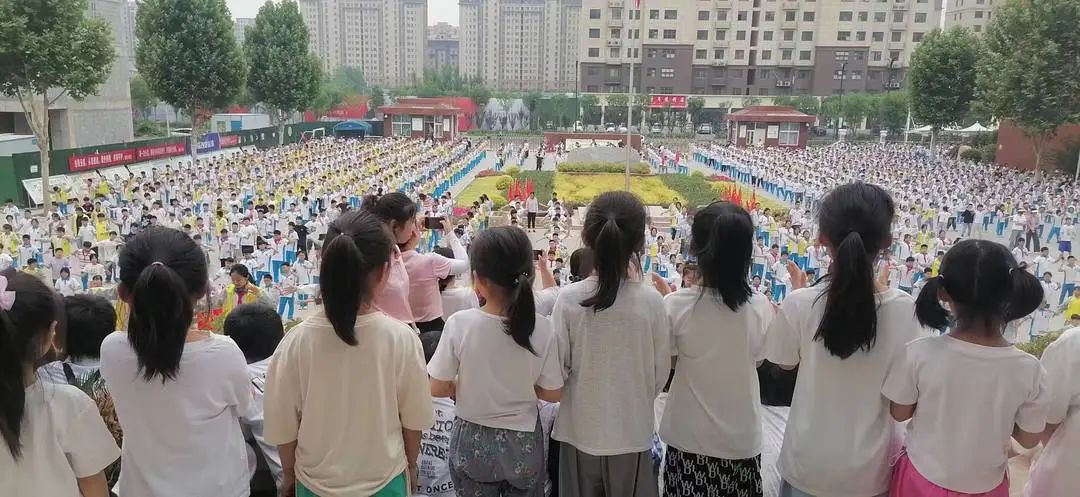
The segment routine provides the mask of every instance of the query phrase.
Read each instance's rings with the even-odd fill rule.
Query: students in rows
[[[8,269],[0,274],[0,439],[0,481],[4,495],[32,495],[64,497],[105,497],[108,493],[104,469],[117,459],[119,451],[93,400],[75,386],[42,381],[34,372],[35,363],[53,348],[58,318],[55,294],[40,280],[28,274]]]
[[[877,257],[891,244],[890,226],[895,210],[891,197],[882,188],[862,182],[839,186],[822,199],[819,206],[819,237],[833,260],[829,272],[819,284],[792,292],[782,304],[766,336],[766,359],[785,368],[800,367],[778,466],[783,482],[781,497],[833,496],[868,497],[883,495],[888,491],[890,471],[890,448],[895,439],[887,401],[879,392],[891,358],[908,342],[918,337],[919,326],[914,317],[914,300],[901,290],[877,287],[873,268]]]
[[[672,497],[734,495],[749,497],[763,495],[760,468],[762,428],[758,407],[761,402],[756,367],[764,358],[765,331],[774,313],[767,296],[752,293],[747,277],[752,261],[754,228],[749,214],[736,204],[718,201],[695,213],[692,229],[691,253],[698,259],[699,287],[680,289],[664,297],[664,306],[671,321],[674,349],[671,354],[677,357],[674,376],[659,432],[660,438],[668,444],[664,469],[665,495]]]
[[[192,239],[178,230],[156,227],[143,231],[128,243],[120,256],[120,282],[117,295],[131,307],[126,329],[107,336],[101,346],[101,372],[113,399],[124,436],[119,494],[163,497],[201,495],[241,497],[249,494],[250,473],[240,419],[252,405],[251,388],[244,355],[230,338],[193,327],[194,305],[205,294],[208,280],[206,261]]]
[[[527,496],[544,483],[545,440],[537,408],[540,399],[550,402],[559,402],[563,383],[555,337],[548,319],[536,314],[532,288],[534,271],[532,244],[525,232],[515,227],[498,227],[485,230],[474,240],[470,249],[470,260],[474,262],[473,283],[485,302],[479,309],[467,309],[454,314],[447,322],[437,350],[428,367],[432,397],[448,397],[456,392],[456,420],[451,434],[450,469],[458,495],[483,496]]]
[[[389,279],[396,244],[381,219],[364,211],[346,211],[331,224],[327,234],[320,274],[324,312],[310,317],[287,333],[274,355],[266,379],[264,436],[267,442],[278,446],[283,474],[280,495],[304,497],[350,495],[384,497],[408,495],[408,479],[414,482],[421,432],[433,424],[433,410],[421,344],[414,330],[379,310],[374,303]]]
[[[566,383],[553,437],[561,442],[559,492],[562,497],[590,497],[594,496],[651,497],[659,493],[649,454],[654,425],[653,401],[665,384],[670,371],[670,327],[660,295],[642,276],[640,262],[644,245],[646,214],[642,203],[630,192],[605,192],[596,198],[587,212],[582,233],[583,243],[593,251],[595,275],[563,288],[558,296],[552,316]]]
[[[940,329],[953,322],[949,334],[920,338],[907,344],[891,365],[880,392],[891,401],[891,416],[899,422],[912,421],[907,425],[906,450],[895,465],[889,495],[929,497],[957,497],[962,496],[1009,497],[1009,483],[1006,475],[1011,437],[1026,449],[1037,445],[1046,421],[1045,401],[1046,377],[1038,359],[1010,344],[1002,334],[1006,325],[1035,311],[1043,299],[1042,289],[1036,277],[1022,268],[1003,245],[983,240],[963,240],[947,253],[938,276],[930,280],[917,297],[916,316],[922,325]]]

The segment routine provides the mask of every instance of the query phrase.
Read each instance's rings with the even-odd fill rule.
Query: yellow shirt
[[[1070,297],[1067,303],[1066,310],[1064,314],[1065,319],[1067,320],[1074,316],[1080,315],[1080,298]]]

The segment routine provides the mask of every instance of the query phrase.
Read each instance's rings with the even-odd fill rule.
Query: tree
[[[476,127],[480,128],[483,116],[486,114],[486,108],[491,98],[492,94],[490,90],[486,87],[481,79],[479,77],[468,80],[462,95],[470,99],[475,107],[474,123]]]
[[[599,100],[597,96],[592,94],[584,94],[579,97],[579,103],[584,123],[588,124],[600,121]]]
[[[158,100],[152,93],[144,78],[141,75],[137,74],[129,80],[129,89],[132,105],[144,118],[151,108],[157,105]]]
[[[780,105],[793,107],[801,112],[811,115],[817,115],[819,111],[819,103],[816,97],[809,95],[801,95],[797,96],[780,96],[774,97],[773,101],[774,105]]]
[[[374,86],[370,88],[370,92],[367,100],[368,106],[368,116],[374,116],[378,108],[383,106],[386,104],[384,90],[379,86]]]
[[[268,1],[260,8],[253,25],[246,30],[244,48],[250,67],[248,87],[253,98],[272,108],[272,117],[277,126],[279,145],[283,144],[285,123],[296,112],[308,108],[318,96],[322,79],[321,63],[309,50],[309,34],[294,0],[284,0],[278,3]]]
[[[136,35],[139,41],[136,51],[137,66],[154,94],[175,108],[184,110],[192,120],[190,151],[193,161],[197,159],[197,146],[200,136],[200,125],[213,110],[227,106],[243,88],[246,71],[245,59],[233,36],[233,24],[224,0],[146,0],[140,4],[136,18]]]
[[[324,75],[318,94],[312,103],[311,108],[314,113],[316,119],[324,115],[333,108],[343,102],[345,96],[341,89],[335,85]]]
[[[1080,122],[1080,58],[1080,29],[1080,3],[1075,0],[1041,0],[1037,2],[1011,0],[998,7],[984,37],[985,56],[978,68],[978,92],[980,100],[998,119],[1011,119],[1033,143],[1036,174],[1042,176],[1041,164],[1047,143],[1063,123]]]
[[[876,100],[873,96],[863,93],[852,93],[843,97],[840,114],[847,126],[851,127],[853,131],[859,128],[863,121],[872,111],[876,106]]]
[[[367,92],[368,88],[361,68],[357,67],[341,67],[333,74],[333,80],[335,85],[349,94],[361,95]]]
[[[752,96],[747,96],[742,99],[742,104],[744,108],[760,104],[761,100],[759,98]]]
[[[561,128],[565,126],[565,120],[566,116],[572,113],[571,105],[573,104],[576,109],[576,105],[565,93],[556,93],[551,98],[551,107],[554,114],[557,125],[557,127]]]
[[[928,124],[937,130],[962,119],[967,113],[975,93],[976,69],[981,50],[979,38],[965,28],[957,26],[945,31],[935,30],[926,35],[912,56],[912,65],[907,78],[910,104],[914,119],[921,123]]]
[[[704,99],[700,97],[690,97],[687,102],[687,112],[693,123],[700,123],[702,113],[704,109],[705,103]]]
[[[523,103],[529,112],[529,129],[534,129],[534,123],[539,126],[540,122],[540,113],[539,109],[540,103],[543,98],[543,93],[534,90],[527,93],[522,96]]]
[[[77,101],[95,93],[108,77],[112,63],[116,56],[110,41],[110,27],[99,18],[86,18],[87,0],[50,0],[46,1],[0,1],[0,93],[17,100],[29,125],[37,140],[41,173],[43,202],[49,202],[49,174],[51,144],[48,108],[66,94]]]
[[[907,94],[904,92],[890,92],[880,97],[877,103],[877,108],[875,113],[875,117],[880,127],[887,130],[894,135],[904,132],[907,124],[907,111],[908,107]]]
[[[831,123],[841,116],[841,112],[839,98],[835,97],[828,97],[823,100],[820,107],[818,115],[823,124]]]
[[[611,94],[606,97],[607,110],[606,111],[607,118],[610,122],[614,122],[617,124],[625,122],[626,112],[630,101],[627,94],[617,93],[619,94]]]

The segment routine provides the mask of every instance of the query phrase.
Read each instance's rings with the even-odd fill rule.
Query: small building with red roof
[[[437,140],[451,140],[457,137],[459,116],[463,114],[463,109],[454,104],[438,98],[401,98],[397,102],[378,108],[384,119],[384,136],[396,137],[431,138]]]
[[[724,116],[729,123],[729,143],[733,143],[737,146],[805,148],[810,134],[810,125],[816,121],[816,117],[801,112],[790,106],[751,106]]]

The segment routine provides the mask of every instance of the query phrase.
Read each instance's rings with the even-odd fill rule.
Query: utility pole
[[[838,114],[835,127],[835,138],[839,141],[839,134],[840,122],[842,118],[843,108],[844,82],[846,75],[846,66],[848,58],[846,52],[842,55],[838,54],[835,59],[841,62],[840,77],[839,102],[838,108],[837,110]]]

